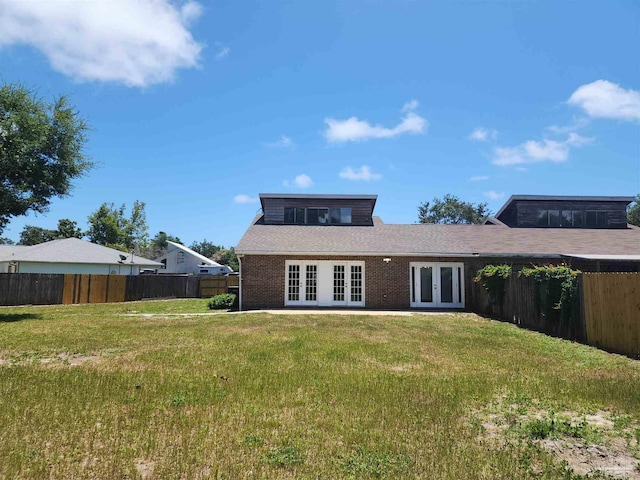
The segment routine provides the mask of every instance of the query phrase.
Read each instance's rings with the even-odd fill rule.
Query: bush
[[[476,282],[480,282],[489,295],[490,300],[499,305],[502,305],[504,299],[505,289],[505,284],[507,279],[511,275],[512,269],[510,265],[490,265],[490,264],[477,271],[474,281]]]
[[[232,307],[236,299],[236,295],[232,294],[221,294],[213,297],[209,300],[208,304],[208,308],[213,310],[214,309],[228,309]]]
[[[579,303],[577,281],[579,270],[573,270],[566,265],[548,265],[521,269],[519,275],[533,278],[536,282],[536,297],[539,309],[548,317],[552,316],[554,310],[559,312],[560,319],[568,328],[575,328],[579,322]]]

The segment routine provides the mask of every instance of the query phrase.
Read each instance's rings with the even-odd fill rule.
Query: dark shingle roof
[[[567,254],[616,255],[640,255],[640,228],[616,229],[509,228],[497,225],[385,224],[374,216],[374,226],[328,226],[266,225],[258,224],[254,221],[236,247],[236,252],[240,254],[397,255],[460,255],[551,256]]]

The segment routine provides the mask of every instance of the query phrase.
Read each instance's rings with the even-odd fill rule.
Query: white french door
[[[325,261],[305,262],[292,260],[286,262],[285,306],[345,306],[356,307],[365,305],[364,292],[364,262],[345,262]]]
[[[464,308],[464,263],[434,263],[410,262],[411,295],[410,302],[411,307],[424,308]]]

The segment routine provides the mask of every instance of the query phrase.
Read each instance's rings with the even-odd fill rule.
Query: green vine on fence
[[[559,312],[561,322],[569,327],[577,325],[579,318],[578,288],[577,281],[580,271],[571,269],[567,265],[548,265],[544,266],[525,267],[520,271],[519,276],[533,278],[536,282],[536,296],[537,304],[541,312],[548,316],[552,315],[554,310]]]
[[[477,271],[473,281],[480,283],[488,293],[491,300],[498,305],[502,305],[505,293],[505,284],[507,279],[512,274],[512,269],[510,265],[493,265],[489,264]]]

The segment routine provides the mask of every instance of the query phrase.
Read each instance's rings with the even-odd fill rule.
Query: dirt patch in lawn
[[[635,480],[640,480],[640,422],[628,415],[619,415],[602,411],[583,413],[566,410],[555,412],[534,399],[520,398],[510,398],[506,395],[502,395],[484,408],[473,411],[469,421],[479,427],[478,441],[499,448],[510,442],[517,441],[532,442],[540,448],[550,452],[558,462],[564,462],[575,474],[587,476],[600,475],[595,478],[609,478]]]
[[[0,365],[40,365],[48,367],[71,366],[79,366],[88,363],[96,363],[102,360],[101,356],[97,354],[72,354],[66,353],[50,354],[46,354],[39,352],[27,352],[17,353],[4,351],[0,356]]]

